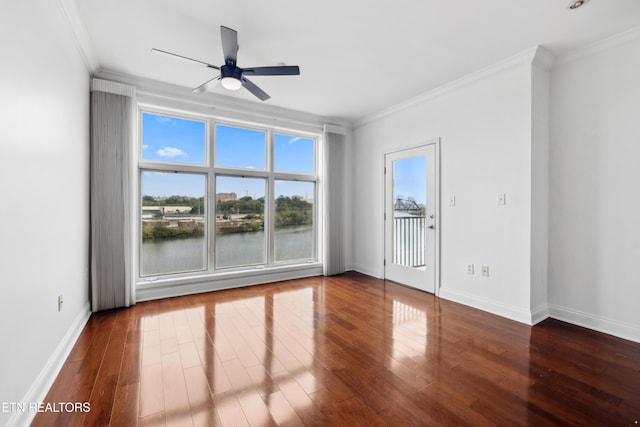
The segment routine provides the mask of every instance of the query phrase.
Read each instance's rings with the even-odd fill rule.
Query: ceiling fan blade
[[[244,68],[242,72],[246,74],[257,75],[300,75],[300,70],[298,66],[268,66],[266,67],[260,67]]]
[[[197,93],[201,93],[206,91],[211,88],[216,86],[221,80],[221,76],[219,75],[212,79],[193,89],[193,92]]]
[[[242,81],[243,88],[244,87],[250,92],[261,100],[264,101],[268,100],[271,97],[256,85],[244,77],[242,77],[241,81]]]
[[[224,26],[221,26],[221,35],[222,45],[225,62],[227,64],[231,63],[235,64],[237,61],[238,43],[237,36],[237,32],[234,30]]]
[[[215,69],[220,69],[219,67],[205,62],[190,58],[162,50],[154,48],[150,49],[154,53],[156,53],[166,55],[173,57],[175,59],[182,60],[194,63],[197,63],[204,66]]]

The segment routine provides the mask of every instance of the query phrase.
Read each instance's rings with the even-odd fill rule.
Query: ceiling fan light
[[[238,79],[237,78],[228,76],[229,77],[223,77],[221,81],[222,86],[226,89],[234,91],[240,89],[242,85],[242,82]]]
[[[567,7],[567,9],[572,10],[574,10],[580,8],[580,7],[585,5],[590,0],[573,0]]]

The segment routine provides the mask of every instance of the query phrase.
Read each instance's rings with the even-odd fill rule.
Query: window
[[[314,216],[315,184],[310,182],[275,180],[275,212],[275,232],[274,236],[276,261],[284,261],[303,258],[309,259],[314,257],[315,237]]]
[[[216,159],[216,166],[264,170],[266,167],[266,133],[262,131],[241,128],[222,125],[216,125],[216,141],[215,145]]]
[[[216,249],[215,253],[216,267],[221,268],[264,264],[266,260],[266,242],[264,230],[265,196],[266,180],[261,178],[250,178],[227,176],[217,176],[216,181]]]
[[[310,138],[304,138],[290,135],[274,134],[274,166],[276,171],[312,174],[315,172],[315,148],[314,140]]]
[[[143,278],[154,279],[158,276],[170,276],[209,273],[226,270],[239,270],[300,263],[317,260],[316,136],[277,131],[273,129],[216,122],[214,118],[181,117],[156,111],[141,111],[141,126],[139,172],[140,204],[139,274]]]
[[[206,139],[205,134],[205,122],[165,116],[148,113],[142,113],[142,159],[176,163],[199,164],[205,164]]]
[[[140,260],[140,275],[145,276],[179,272],[199,271],[206,268],[206,260],[207,248],[205,236],[206,222],[206,207],[204,202],[205,188],[205,175],[194,174],[142,171],[141,176],[142,202]]]

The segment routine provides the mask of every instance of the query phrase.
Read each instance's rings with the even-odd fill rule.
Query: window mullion
[[[268,207],[268,227],[266,227],[267,240],[268,244],[268,265],[273,265],[275,262],[275,246],[274,242],[275,214],[275,201],[274,166],[274,152],[273,133],[270,129],[268,132],[268,150],[267,155],[269,176],[268,181],[268,189],[267,193],[266,204]]]
[[[233,176],[244,177],[266,178],[270,175],[268,172],[256,170],[246,169],[239,169],[229,168],[215,167],[215,172],[219,175]]]
[[[298,174],[284,173],[274,173],[273,175],[276,180],[298,181],[311,182],[317,182],[318,180],[317,176],[307,175]]]
[[[215,171],[214,167],[215,163],[215,120],[208,120],[209,129],[208,132],[208,169],[207,192],[208,220],[207,224],[208,258],[208,271],[214,271],[216,267],[215,264],[215,248],[216,246],[215,235],[217,211],[216,196]]]
[[[182,164],[166,163],[150,161],[140,161],[138,165],[140,170],[153,170],[165,172],[176,172],[191,173],[207,173],[209,168],[205,166],[187,165]]]

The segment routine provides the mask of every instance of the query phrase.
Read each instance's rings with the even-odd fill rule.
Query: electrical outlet
[[[59,313],[62,309],[63,301],[63,296],[62,294],[58,296],[58,311]]]
[[[482,266],[481,268],[483,278],[484,277],[489,277],[489,267],[487,266]]]
[[[472,264],[468,264],[467,267],[467,274],[469,274],[473,275],[474,273],[474,265]]]

